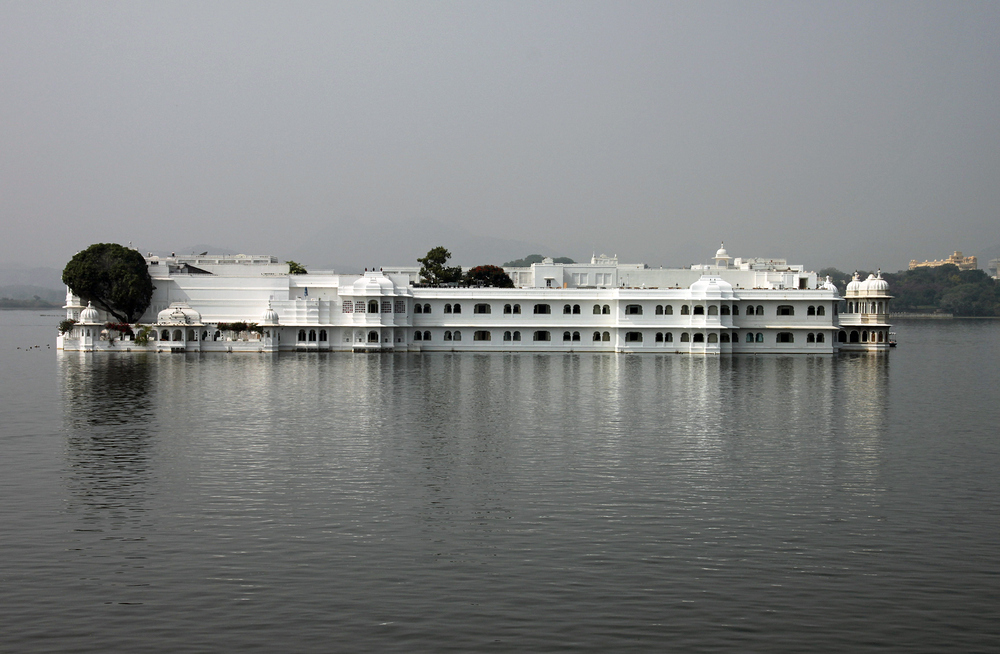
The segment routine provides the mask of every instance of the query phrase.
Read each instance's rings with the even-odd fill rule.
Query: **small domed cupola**
[[[857,292],[862,290],[862,283],[859,278],[859,275],[857,271],[855,271],[852,277],[852,281],[847,284],[846,290],[848,293]]]
[[[84,324],[95,324],[99,323],[100,319],[98,311],[92,306],[92,302],[88,302],[87,307],[80,313],[80,322]]]
[[[267,308],[264,312],[262,317],[261,324],[266,325],[277,325],[279,321],[279,317],[276,311],[272,308],[270,300],[268,302]]]
[[[868,290],[872,292],[883,293],[887,292],[889,288],[888,282],[882,278],[881,271],[879,268],[877,275],[869,277],[867,281],[868,286]]]

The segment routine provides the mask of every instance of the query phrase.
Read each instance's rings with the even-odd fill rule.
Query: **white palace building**
[[[482,351],[677,353],[695,354],[881,352],[889,349],[888,284],[880,274],[850,281],[843,299],[834,284],[781,259],[732,259],[723,247],[716,252],[713,263],[685,268],[651,268],[641,264],[619,264],[616,257],[596,256],[588,263],[558,264],[549,259],[524,268],[506,268],[515,288],[431,286],[418,283],[417,267],[371,270],[358,275],[318,271],[293,276],[274,256],[200,255],[145,258],[155,287],[152,303],[133,330],[146,338],[121,333],[107,324],[114,319],[67,291],[66,314],[75,324],[58,337],[58,348],[69,351],[237,352],[313,351]],[[248,323],[238,332],[232,323]]]

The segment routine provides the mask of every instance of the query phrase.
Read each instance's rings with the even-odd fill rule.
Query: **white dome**
[[[869,280],[867,280],[867,290],[871,292],[887,292],[889,288],[888,282],[882,278],[880,269],[876,276],[869,276]]]
[[[267,308],[263,314],[261,323],[264,325],[277,325],[279,321],[279,317],[277,313],[271,306],[270,302],[269,300]]]
[[[859,279],[858,273],[856,271],[852,277],[852,281],[848,283],[846,290],[848,293],[853,292],[859,292],[862,288],[862,283]]]
[[[821,290],[830,290],[836,293],[838,290],[835,284],[831,280],[831,276],[826,276],[826,280],[820,287]]]
[[[724,280],[720,276],[714,275],[702,275],[699,279],[690,286],[693,296],[698,297],[732,297],[732,287],[730,283]]]
[[[353,295],[358,296],[364,296],[395,295],[395,286],[392,281],[380,271],[366,272],[364,276],[355,281],[352,287]]]
[[[98,323],[100,319],[98,311],[93,307],[90,301],[87,306],[80,314],[80,322],[83,323],[93,324]]]
[[[724,247],[724,243],[722,243],[716,253],[714,258],[729,258],[729,255]]]
[[[164,310],[159,312],[157,319],[158,324],[201,324],[201,317],[200,313],[193,309],[185,303],[178,302],[172,304]]]

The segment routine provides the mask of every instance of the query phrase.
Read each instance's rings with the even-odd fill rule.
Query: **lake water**
[[[87,355],[54,351],[56,312],[0,312],[0,529],[0,650],[41,652],[206,652],[875,651],[980,652],[1000,649],[1000,321],[915,321],[896,325],[900,346],[889,355],[692,357],[683,355],[487,354]]]

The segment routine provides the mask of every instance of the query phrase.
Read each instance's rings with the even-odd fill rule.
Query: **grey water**
[[[54,351],[55,313],[0,311],[0,650],[16,652],[360,652],[877,651],[982,652],[1000,649],[1000,357],[1000,323],[993,321],[914,321],[896,326],[900,347],[888,355],[690,357],[681,355],[475,354],[89,355]]]

